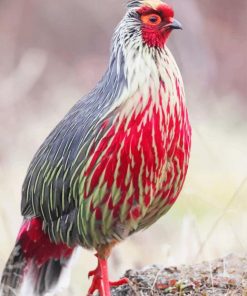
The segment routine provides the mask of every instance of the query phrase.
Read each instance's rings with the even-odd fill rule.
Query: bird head
[[[128,0],[128,10],[125,19],[127,26],[133,26],[131,31],[134,38],[134,31],[141,36],[143,43],[150,47],[163,48],[172,30],[177,29],[182,29],[181,25],[174,17],[174,13],[173,9],[161,0]],[[134,25],[135,29],[133,29]]]
[[[114,91],[113,97],[120,98],[114,106],[119,105],[124,101],[141,89],[142,95],[146,97],[152,84],[158,87],[159,82],[160,72],[167,67],[173,67],[172,71],[177,72],[177,68],[175,62],[166,46],[166,42],[173,29],[181,29],[182,27],[180,23],[174,19],[174,13],[173,9],[161,0],[128,0],[127,12],[117,27],[113,35],[110,60],[107,71],[100,85],[103,85],[103,91],[109,95],[109,85]],[[125,94],[123,90],[127,90]],[[116,95],[116,90],[119,93]]]

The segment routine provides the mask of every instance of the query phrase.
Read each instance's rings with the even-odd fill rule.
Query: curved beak
[[[183,27],[182,29],[182,24],[178,21],[176,19],[172,19],[174,20],[169,24],[166,25],[166,28],[168,28],[172,30],[175,29],[181,29],[182,31]]]

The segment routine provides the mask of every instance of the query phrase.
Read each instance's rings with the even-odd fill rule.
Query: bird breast
[[[187,114],[184,103],[184,92],[181,77],[176,67],[172,63],[168,68],[166,59],[163,65],[161,63],[157,82],[151,74],[149,84],[137,88],[136,92],[118,106],[113,113],[102,122],[98,140],[91,146],[88,161],[81,175],[80,186],[82,201],[78,220],[83,221],[80,230],[84,238],[89,236],[94,244],[105,243],[101,240],[122,239],[130,233],[141,227],[145,227],[152,223],[158,216],[151,214],[165,212],[166,208],[170,206],[180,190],[187,170],[187,150],[189,150],[189,130]],[[88,225],[92,225],[93,233],[89,231]]]

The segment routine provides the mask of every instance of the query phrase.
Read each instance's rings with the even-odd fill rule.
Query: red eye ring
[[[142,14],[141,19],[143,23],[144,24],[152,26],[156,26],[160,24],[162,21],[161,16],[157,14],[153,13],[151,14],[143,15]]]

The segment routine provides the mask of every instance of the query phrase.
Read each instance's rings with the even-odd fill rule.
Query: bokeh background
[[[184,77],[191,120],[193,128],[193,145],[188,176],[182,193],[178,201],[171,211],[151,228],[130,238],[115,248],[110,262],[111,276],[116,279],[128,268],[140,268],[153,263],[166,265],[199,262],[232,253],[243,254],[247,249],[247,79],[246,71],[247,67],[247,0],[220,0],[216,1],[200,0],[169,0],[176,10],[176,18],[183,22],[184,31],[174,32],[169,41],[169,46],[174,54]],[[119,0],[90,1],[76,0],[39,0],[0,0],[0,273],[3,268],[16,237],[21,220],[19,209],[22,183],[28,166],[34,153],[49,132],[75,102],[92,88],[104,72],[108,61],[111,36],[114,28],[125,11],[125,1]],[[63,295],[84,295],[89,283],[87,279],[87,271],[95,267],[96,260],[91,252],[81,250],[74,261],[71,284]]]

